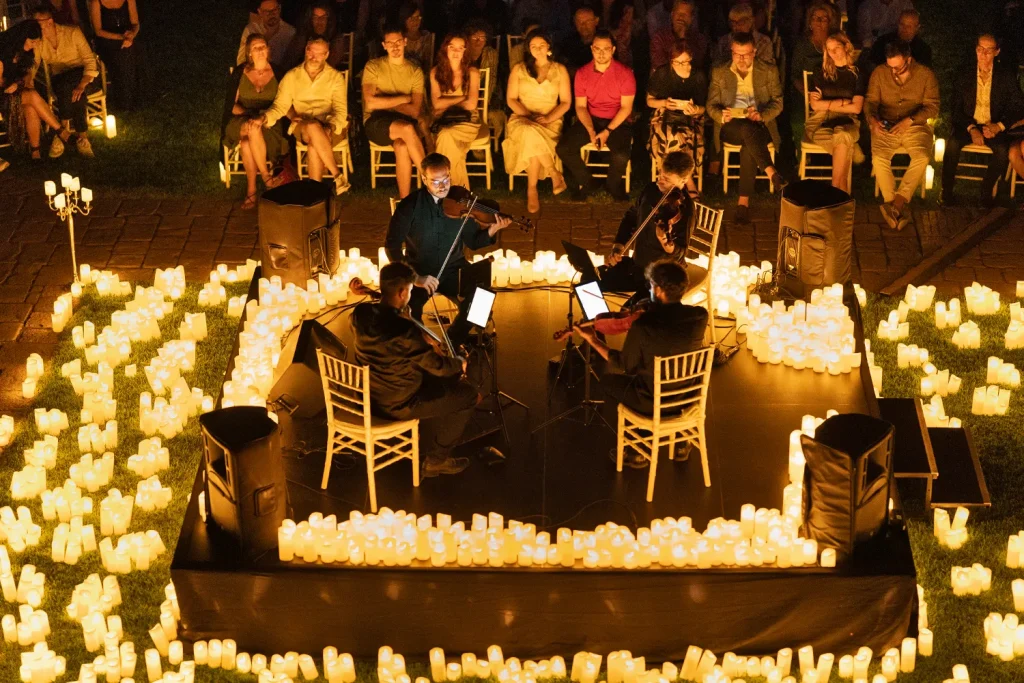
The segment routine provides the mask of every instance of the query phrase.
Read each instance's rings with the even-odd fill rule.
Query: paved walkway
[[[184,265],[188,279],[204,280],[216,263],[236,264],[258,256],[256,211],[242,211],[236,202],[209,200],[112,199],[100,197],[89,216],[76,219],[76,242],[78,262],[114,270],[127,280],[151,280],[154,269]],[[49,328],[53,301],[71,282],[71,262],[67,231],[48,208],[41,190],[6,174],[0,180],[0,410],[10,410],[21,404],[20,387],[25,359],[30,352],[50,353],[57,339]],[[916,211],[914,225],[899,234],[886,229],[875,205],[857,206],[855,222],[855,280],[871,291],[883,287],[981,214],[977,208]],[[584,203],[546,202],[532,234],[509,229],[502,234],[500,247],[512,248],[526,258],[543,249],[559,250],[564,238],[598,252],[609,249],[626,205],[594,201]],[[933,284],[954,293],[974,279],[1005,292],[1012,292],[1015,280],[1024,279],[1024,212],[938,277]],[[733,225],[730,204],[718,251],[737,251],[744,262],[776,261],[778,217],[773,205],[755,206],[751,226]],[[342,243],[373,254],[383,241],[389,214],[386,189],[376,198],[349,198],[343,213]],[[525,215],[525,202],[506,201],[501,208],[515,215]]]

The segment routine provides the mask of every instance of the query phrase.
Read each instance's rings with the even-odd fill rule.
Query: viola
[[[449,356],[449,352],[444,340],[439,337],[431,330],[410,316],[408,307],[402,310],[402,315],[413,323],[420,331],[425,341],[440,355],[445,357]],[[349,282],[349,291],[358,296],[367,296],[376,301],[381,300],[381,293],[362,282],[360,278],[352,278]]]
[[[526,217],[514,218],[512,215],[500,212],[500,205],[494,200],[478,198],[467,189],[461,186],[453,185],[450,189],[448,194],[441,202],[442,210],[448,218],[461,219],[468,215],[482,225],[489,226],[496,222],[498,217],[507,218],[510,222],[510,227],[514,226],[525,232],[529,232],[535,229],[534,223]]]
[[[574,327],[593,327],[596,332],[607,335],[621,334],[627,332],[635,321],[646,311],[650,304],[650,300],[646,299],[633,306],[623,308],[618,311],[598,314],[594,320],[577,324]],[[559,342],[563,341],[573,333],[573,327],[566,327],[554,333],[553,339]]]

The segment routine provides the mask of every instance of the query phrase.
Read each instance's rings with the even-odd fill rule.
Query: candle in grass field
[[[117,137],[117,127],[114,115],[108,114],[105,120],[105,133],[107,138],[110,139]]]

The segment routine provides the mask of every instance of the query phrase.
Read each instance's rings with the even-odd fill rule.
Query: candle
[[[93,196],[93,191],[89,188],[81,188],[81,197],[83,201],[87,204],[91,203]]]
[[[902,640],[900,654],[900,671],[904,673],[909,673],[914,671],[916,663],[917,642],[915,638],[907,637]]]
[[[54,181],[45,181],[44,186],[44,191],[46,196],[51,197],[55,196],[57,191],[56,189],[56,185]]]
[[[933,188],[935,171],[933,166],[929,164],[926,168],[926,187],[925,185],[926,190],[930,190]]]
[[[945,140],[942,138],[936,138],[934,145],[934,161],[937,163],[942,163],[944,158],[945,146]]]
[[[106,135],[108,139],[113,138],[117,136],[117,131],[116,120],[113,114],[107,114],[105,121],[105,129]]]

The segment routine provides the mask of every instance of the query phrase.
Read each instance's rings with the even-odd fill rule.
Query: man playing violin
[[[495,216],[495,222],[485,228],[472,218],[468,220],[462,235],[442,273],[441,268],[458,234],[462,219],[448,217],[442,207],[442,201],[448,194],[451,187],[450,162],[444,155],[433,153],[425,157],[421,165],[422,187],[408,196],[399,203],[391,220],[386,237],[385,247],[389,261],[404,261],[412,267],[417,275],[409,304],[413,318],[421,321],[424,305],[435,292],[440,292],[453,301],[459,302],[459,313],[448,330],[448,336],[456,346],[465,341],[470,331],[470,326],[466,318],[470,301],[458,301],[458,270],[466,264],[464,249],[476,250],[495,244],[498,233],[510,224],[510,219],[500,215]]]
[[[600,383],[608,403],[622,403],[640,414],[651,415],[653,410],[655,357],[665,357],[697,350],[702,347],[708,320],[706,308],[681,304],[688,284],[687,273],[681,264],[669,257],[647,264],[645,272],[651,304],[633,323],[628,331],[621,351],[611,349],[602,341],[593,327],[577,325],[575,329],[608,364]],[[650,463],[637,452],[628,449],[624,455],[624,464],[633,468],[644,468]],[[690,454],[687,446],[675,458],[685,460]],[[610,451],[611,460],[616,460],[616,448]]]
[[[354,348],[356,363],[370,367],[372,410],[383,417],[395,420],[420,419],[419,436],[423,455],[421,473],[425,477],[462,472],[469,464],[468,458],[453,458],[450,451],[460,438],[481,398],[476,388],[462,378],[467,363],[464,358],[445,355],[425,336],[424,329],[409,317],[409,305],[415,282],[420,278],[412,267],[402,262],[391,262],[380,270],[381,300],[376,303],[361,303],[355,307],[351,318],[355,341]]]
[[[606,260],[607,267],[602,274],[601,288],[605,291],[638,292],[646,288],[645,268],[654,261],[669,257],[681,262],[688,242],[694,207],[685,187],[695,169],[691,154],[683,151],[674,151],[665,156],[657,179],[648,185],[622,218],[612,249]],[[637,236],[633,246],[633,257],[626,256],[626,244],[665,194],[670,193],[662,207]]]

